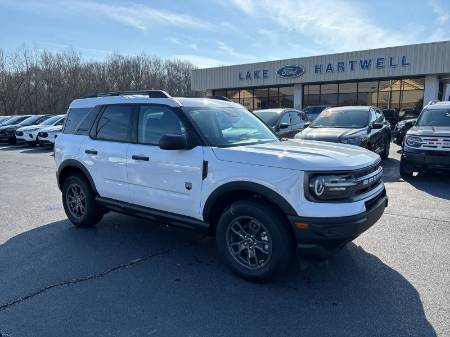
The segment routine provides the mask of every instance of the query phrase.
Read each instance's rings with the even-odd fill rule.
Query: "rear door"
[[[128,144],[131,138],[131,123],[135,108],[133,105],[110,105],[104,107],[91,130],[90,137],[86,137],[80,148],[80,155],[84,164],[89,170],[94,180],[99,195],[103,197],[123,201],[128,201],[129,195],[126,169]]]
[[[127,160],[127,168],[130,193],[130,202],[139,205],[150,208],[197,218],[201,218],[200,213],[200,203],[202,184],[203,156],[203,150],[200,145],[189,150],[162,150],[159,146],[160,139],[164,134],[187,135],[186,127],[179,115],[179,111],[166,106],[154,105],[143,105],[138,108],[137,115],[137,135],[135,143],[129,145]]]

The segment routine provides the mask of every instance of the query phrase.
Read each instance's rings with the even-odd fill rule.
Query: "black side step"
[[[97,196],[96,201],[99,205],[113,211],[150,220],[164,224],[169,224],[175,226],[203,232],[209,232],[209,223],[190,217],[145,207],[124,202],[108,198],[105,198]]]

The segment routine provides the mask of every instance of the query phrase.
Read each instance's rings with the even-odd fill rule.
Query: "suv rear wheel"
[[[234,203],[224,210],[219,220],[216,237],[219,254],[232,271],[242,277],[252,281],[263,281],[268,280],[284,272],[290,264],[293,254],[293,239],[281,216],[267,205],[250,200],[243,200]]]
[[[400,176],[405,180],[410,178],[413,176],[413,172],[403,160],[401,158],[400,163]]]
[[[69,219],[75,226],[85,228],[91,227],[98,223],[102,219],[103,214],[98,207],[95,200],[95,195],[86,179],[77,173],[66,178],[63,184],[63,191],[62,195],[64,210]]]

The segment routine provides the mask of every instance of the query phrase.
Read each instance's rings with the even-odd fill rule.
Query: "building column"
[[[442,100],[445,101],[450,101],[450,83],[446,83],[444,87],[444,92]]]
[[[297,109],[302,109],[303,105],[303,84],[295,84],[293,87],[294,108]]]
[[[439,79],[437,75],[429,75],[425,76],[425,84],[424,93],[423,106],[426,106],[430,101],[439,99],[438,98],[439,86]]]

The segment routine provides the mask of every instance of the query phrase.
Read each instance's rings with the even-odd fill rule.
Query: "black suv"
[[[379,108],[371,106],[349,106],[345,107],[337,107],[324,110],[311,124],[308,128],[297,134],[295,138],[301,139],[325,141],[355,145],[366,148],[378,154],[383,158],[387,158],[389,155],[391,136],[391,131],[389,122],[385,120],[383,114]]]

